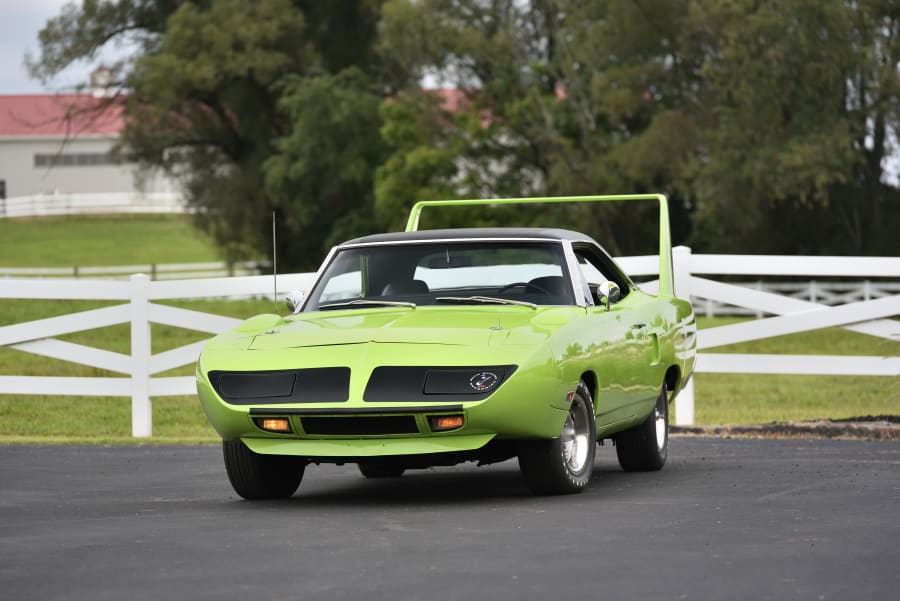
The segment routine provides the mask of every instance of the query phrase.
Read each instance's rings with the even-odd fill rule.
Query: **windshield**
[[[415,306],[438,304],[574,305],[572,285],[566,269],[562,244],[553,242],[496,242],[470,241],[366,246],[339,250],[312,291],[303,311],[329,310],[384,306]]]

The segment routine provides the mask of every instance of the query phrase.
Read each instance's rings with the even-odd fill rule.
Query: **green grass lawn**
[[[700,373],[695,375],[695,421],[699,424],[755,424],[825,418],[837,419],[870,415],[900,414],[900,381],[891,377],[722,374]],[[900,342],[864,335],[838,328],[828,328],[709,349],[710,353],[729,353],[894,356],[900,355]],[[744,318],[701,318],[697,321],[700,329],[742,322]]]
[[[210,238],[190,225],[190,218],[182,215],[124,215],[120,216],[77,216],[25,219],[0,219],[0,267],[31,267],[106,266],[217,261],[221,258]]]
[[[695,423],[703,425],[737,425],[821,419],[840,419],[852,417],[876,415],[900,415],[900,383],[896,378],[884,377],[764,375],[726,374],[701,374],[695,374]]]

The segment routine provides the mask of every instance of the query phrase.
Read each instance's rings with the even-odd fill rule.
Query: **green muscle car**
[[[485,464],[517,458],[525,484],[538,495],[580,492],[590,481],[598,441],[613,439],[621,466],[627,470],[659,470],[667,459],[669,404],[693,372],[696,328],[690,303],[675,298],[666,197],[659,195],[619,196],[433,201],[415,205],[406,232],[367,236],[338,245],[328,254],[308,294],[288,297],[290,316],[258,315],[206,343],[197,366],[197,385],[202,408],[223,440],[225,468],[235,492],[246,499],[289,497],[297,490],[308,463],[356,463],[365,477],[398,477],[406,470],[474,461]],[[660,281],[657,295],[642,292],[591,237],[565,229],[491,228],[416,231],[423,207],[480,204],[614,201],[658,201],[660,210]]]

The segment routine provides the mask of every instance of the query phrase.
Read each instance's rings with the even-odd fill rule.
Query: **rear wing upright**
[[[419,201],[412,208],[405,231],[417,231],[421,212],[425,207],[446,206],[469,206],[476,205],[491,206],[525,204],[537,204],[583,202],[638,201],[659,201],[659,253],[660,257],[659,276],[659,296],[674,297],[674,285],[670,229],[667,198],[661,194],[632,194],[630,195],[615,195],[518,198],[498,199],[472,199]]]

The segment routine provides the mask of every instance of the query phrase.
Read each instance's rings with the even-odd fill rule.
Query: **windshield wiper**
[[[500,304],[507,305],[524,306],[536,309],[538,305],[530,302],[493,297],[481,296],[457,297],[447,296],[449,297],[439,297],[435,298],[435,302],[447,302],[466,303],[471,302],[485,304]]]
[[[318,310],[356,306],[371,306],[375,307],[379,306],[400,307],[406,307],[415,309],[417,305],[411,302],[397,301],[365,300],[360,299],[358,300],[328,304],[318,306]]]

